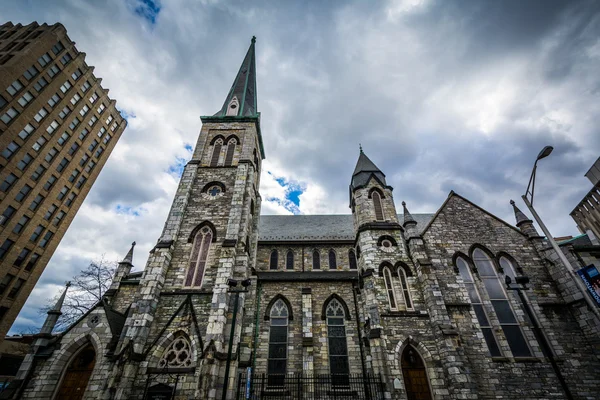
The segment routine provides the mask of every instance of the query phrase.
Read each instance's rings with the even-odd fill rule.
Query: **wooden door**
[[[401,359],[403,376],[408,400],[430,400],[432,399],[425,367],[423,362],[420,356],[416,350],[410,346],[407,346],[404,351]]]
[[[56,398],[58,400],[79,400],[83,399],[84,394],[95,365],[96,357],[95,351],[92,345],[88,344],[85,348],[81,350],[68,366],[63,379]]]

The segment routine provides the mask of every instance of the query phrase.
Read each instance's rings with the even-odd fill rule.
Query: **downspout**
[[[262,290],[262,286],[261,281],[257,279],[257,284],[256,307],[256,311],[254,331],[253,346],[252,370],[252,374],[256,373],[255,372],[255,367],[257,351],[257,344],[258,336],[259,328],[258,330],[259,323],[260,309],[260,305]]]

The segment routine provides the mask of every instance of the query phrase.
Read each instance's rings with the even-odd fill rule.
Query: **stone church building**
[[[52,334],[65,295],[51,312],[9,391],[14,398],[33,399],[475,399],[600,399],[599,321],[575,285],[531,220],[514,205],[516,226],[497,217],[453,191],[434,214],[410,214],[404,201],[399,211],[384,172],[361,150],[354,172],[348,171],[350,215],[260,216],[259,176],[265,154],[257,101],[254,38],[220,111],[204,118],[192,159],[186,164],[168,218],[143,272],[131,272],[134,248],[125,256],[103,301],[64,332]]]

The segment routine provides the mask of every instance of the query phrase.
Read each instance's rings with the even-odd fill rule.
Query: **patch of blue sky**
[[[275,203],[283,207],[287,210],[291,212],[295,215],[297,215],[301,214],[301,212],[298,206],[291,201],[287,199],[282,199],[274,197],[269,197],[268,196],[267,201]]]
[[[126,110],[122,109],[118,109],[118,110],[123,118],[128,121],[131,119],[135,119],[136,117],[136,116],[133,112],[129,112]]]
[[[134,12],[150,22],[152,24],[156,24],[156,19],[161,9],[160,2],[157,0],[138,0],[135,9],[134,7]]]
[[[116,213],[122,215],[128,215],[137,217],[146,212],[147,210],[141,207],[135,207],[118,204],[115,208]]]
[[[179,178],[183,175],[183,171],[188,161],[188,159],[183,157],[176,157],[175,162],[176,163],[171,164],[168,169],[168,173],[174,175]]]
[[[187,151],[191,153],[192,151],[193,153],[193,148],[192,144],[189,143],[185,143],[184,147]]]
[[[271,198],[270,201],[278,200],[276,202],[288,210],[295,214],[300,214],[300,197],[306,190],[306,186],[304,183],[293,180],[290,180],[284,177],[278,177],[274,175],[270,172],[267,172],[273,176],[275,180],[279,185],[285,189],[284,199]]]

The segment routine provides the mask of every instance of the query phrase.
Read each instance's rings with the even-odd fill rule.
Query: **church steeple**
[[[373,175],[378,178],[383,186],[387,185],[385,179],[385,174],[366,156],[361,146],[360,150],[360,154],[354,171],[352,176],[351,187],[352,190],[365,185],[368,183],[369,178]]]
[[[256,37],[252,36],[251,44],[222,107],[214,116],[227,116],[250,117],[254,117],[258,116],[257,105],[256,76],[255,47]]]

